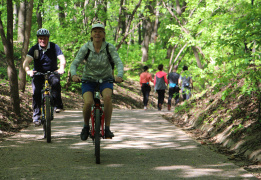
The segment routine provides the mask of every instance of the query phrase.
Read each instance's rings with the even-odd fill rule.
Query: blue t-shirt
[[[32,47],[31,48],[28,53],[28,55],[34,58],[34,71],[41,72],[46,73],[44,72],[50,71],[52,72],[58,69],[57,62],[57,58],[58,56],[63,54],[59,46],[54,43],[50,42],[48,44],[47,50],[43,50],[39,45],[38,43]],[[39,55],[37,59],[34,54],[35,53],[35,49],[39,51]]]

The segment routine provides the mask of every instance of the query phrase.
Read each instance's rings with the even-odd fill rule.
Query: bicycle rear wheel
[[[45,98],[45,133],[47,140],[48,143],[52,142],[51,141],[51,109],[50,98],[51,97],[47,96]]]
[[[95,152],[96,160],[96,164],[100,164],[100,137],[101,139],[100,134],[100,124],[101,122],[100,109],[95,109],[95,115],[94,113],[95,117]]]

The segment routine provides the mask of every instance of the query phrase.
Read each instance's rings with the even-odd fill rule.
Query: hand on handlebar
[[[65,72],[63,68],[62,70],[61,68],[57,70],[58,74],[63,74]]]
[[[33,74],[37,72],[38,71],[29,70],[25,72],[31,77],[33,77],[35,75]]]
[[[115,82],[118,83],[124,82],[122,81],[124,80],[120,77],[116,76],[115,78]]]
[[[77,82],[81,82],[81,78],[79,76],[75,75],[73,76],[72,77],[72,81]]]

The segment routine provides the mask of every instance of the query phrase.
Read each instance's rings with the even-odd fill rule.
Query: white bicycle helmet
[[[38,30],[37,33],[37,37],[40,36],[48,36],[49,38],[50,34],[49,31],[47,29],[43,28],[42,28]]]

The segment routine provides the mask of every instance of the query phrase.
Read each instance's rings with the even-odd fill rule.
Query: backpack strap
[[[89,48],[87,46],[87,53],[85,57],[84,58],[87,62],[90,52]]]
[[[110,54],[109,49],[109,44],[107,44],[106,47],[106,49],[109,61],[111,65],[112,69],[113,71],[114,69],[114,67],[115,65]]]

